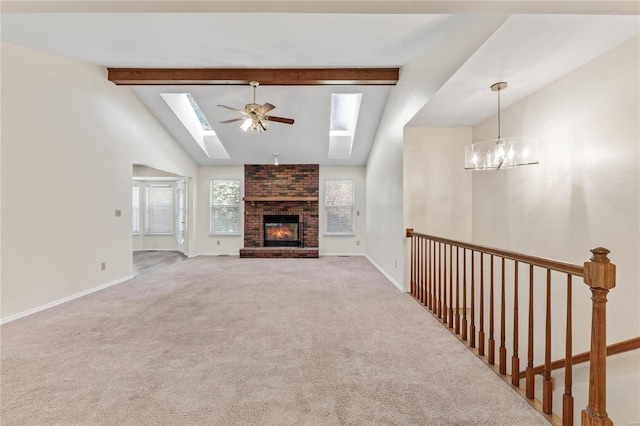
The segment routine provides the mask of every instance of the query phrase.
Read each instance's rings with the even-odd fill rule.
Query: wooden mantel
[[[309,197],[303,196],[299,197],[277,196],[264,197],[258,196],[248,196],[243,198],[244,201],[255,202],[283,202],[290,201],[294,202],[298,201],[307,202],[318,201],[318,197]]]

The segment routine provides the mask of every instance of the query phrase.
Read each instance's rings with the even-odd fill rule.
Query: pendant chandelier
[[[465,169],[474,170],[496,170],[532,164],[538,164],[538,139],[527,137],[518,137],[502,138],[500,130],[500,92],[508,87],[507,82],[501,82],[491,85],[491,91],[498,93],[498,109],[497,113],[498,127],[498,134],[496,139],[475,143],[466,147],[465,152]]]

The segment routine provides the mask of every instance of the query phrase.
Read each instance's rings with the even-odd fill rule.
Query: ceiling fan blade
[[[224,105],[216,105],[220,107],[221,107],[238,112],[249,115],[243,110],[242,110],[235,108]]]
[[[287,124],[294,124],[294,119],[288,118],[279,117],[273,116],[264,116],[264,119],[271,121],[276,122]]]
[[[247,119],[248,118],[241,117],[240,118],[236,118],[223,121],[220,122],[221,124],[225,124],[239,121],[243,121]]]
[[[258,109],[258,113],[262,114],[263,115],[276,108],[275,106],[269,103],[266,103],[259,108]]]

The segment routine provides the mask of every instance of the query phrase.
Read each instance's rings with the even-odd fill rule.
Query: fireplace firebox
[[[263,215],[264,231],[264,247],[297,247],[302,246],[301,235],[301,226],[298,215]]]

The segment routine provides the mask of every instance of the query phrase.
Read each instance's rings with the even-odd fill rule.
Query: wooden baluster
[[[448,320],[449,328],[454,328],[453,304],[453,268],[452,245],[450,245],[449,248],[449,309]]]
[[[502,258],[501,267],[501,304],[500,335],[499,362],[499,370],[502,375],[506,375],[506,323],[505,290],[505,260],[506,259]]]
[[[593,255],[588,262],[584,262],[584,282],[590,287],[592,294],[592,311],[589,391],[588,405],[582,412],[582,425],[590,426],[599,425],[614,425],[606,412],[606,304],[608,291],[615,287],[616,266],[612,264],[607,256],[610,252],[605,248],[599,247],[591,250]]]
[[[424,281],[423,306],[427,307],[428,303],[428,298],[429,292],[428,285],[429,269],[428,246],[428,241],[426,240],[425,239],[424,259],[425,257],[424,270]]]
[[[547,268],[546,305],[545,336],[545,360],[543,376],[543,394],[542,398],[543,408],[543,412],[547,414],[552,414],[552,387],[553,389],[551,378],[551,270]]]
[[[422,292],[423,288],[422,283],[423,275],[423,271],[422,267],[423,263],[423,238],[420,238],[418,246],[418,264],[417,277],[418,275],[417,284],[417,298],[419,302],[422,297]]]
[[[533,289],[533,265],[530,265],[529,276],[529,305],[528,328],[528,357],[525,380],[526,382],[526,397],[533,400],[535,396],[535,377],[533,368],[534,366],[534,347],[533,349],[534,341],[534,312]]]
[[[433,310],[433,295],[432,282],[433,284],[432,276],[434,269],[434,267],[431,256],[432,250],[432,242],[430,239],[428,242],[428,254],[427,252],[429,266],[428,283],[429,292],[427,300],[428,302],[427,306],[429,310]]]
[[[467,319],[467,286],[466,263],[466,255],[467,249],[463,248],[463,296],[462,328],[462,332],[461,336],[463,341],[466,341],[468,338],[467,332],[468,328]]]
[[[574,420],[574,399],[572,395],[572,367],[573,363],[572,346],[572,278],[571,274],[567,274],[567,292],[566,337],[565,360],[565,391],[563,395],[563,403],[562,416],[563,426],[573,426]]]
[[[459,274],[459,268],[460,270],[459,261],[459,251],[460,247],[456,246],[456,285],[455,292],[456,296],[455,309],[455,325],[454,330],[456,334],[460,334],[460,303]]]
[[[420,237],[416,237],[416,257],[414,273],[415,273],[415,279],[414,290],[415,288],[414,296],[417,300],[419,296],[419,273],[420,267],[419,269],[420,261]]]
[[[476,337],[475,314],[475,275],[474,271],[475,257],[475,253],[472,249],[471,254],[471,280],[470,309],[471,322],[470,331],[470,347],[475,349],[476,345]]]
[[[419,291],[418,300],[422,301],[423,297],[424,289],[424,277],[425,255],[425,239],[421,238],[419,247],[420,251],[420,255],[419,274],[419,286],[418,293]]]
[[[442,304],[442,319],[444,324],[447,324],[448,320],[447,299],[447,244],[444,244],[444,264],[443,268],[444,278],[442,284],[443,288],[442,289],[443,298],[442,299],[443,303]]]
[[[433,257],[432,262],[433,267],[432,270],[433,279],[432,284],[432,306],[431,311],[435,313],[437,313],[436,302],[436,282],[437,284],[436,275],[437,268],[436,265],[436,243],[434,240],[433,244],[432,257]]]
[[[428,290],[427,286],[428,278],[428,254],[427,256],[428,250],[428,246],[427,248],[428,241],[425,239],[423,243],[423,278],[422,282],[423,290],[421,299],[423,306],[427,306],[427,300]]]
[[[419,248],[420,252],[420,259],[418,265],[418,302],[422,302],[422,295],[424,291],[424,238],[420,238],[420,244]]]
[[[480,252],[480,280],[479,303],[480,307],[479,318],[480,326],[478,337],[478,345],[479,355],[483,356],[485,353],[485,343],[484,320],[484,261],[483,254],[484,253]]]
[[[411,261],[410,282],[410,290],[412,295],[415,296],[415,259],[416,255],[415,250],[415,243],[416,237],[412,235],[411,240]]]
[[[437,314],[438,318],[442,318],[442,261],[442,243],[438,243],[438,286],[437,293],[438,291],[437,304]]]
[[[489,314],[489,349],[488,360],[490,365],[493,365],[495,362],[495,350],[494,327],[494,257],[492,254],[490,257],[490,298],[489,305],[490,303]]]
[[[520,384],[520,363],[518,350],[519,348],[519,340],[518,329],[519,325],[518,320],[519,320],[518,293],[518,262],[515,260],[514,269],[514,305],[513,338],[512,371],[512,384],[518,388]]]

